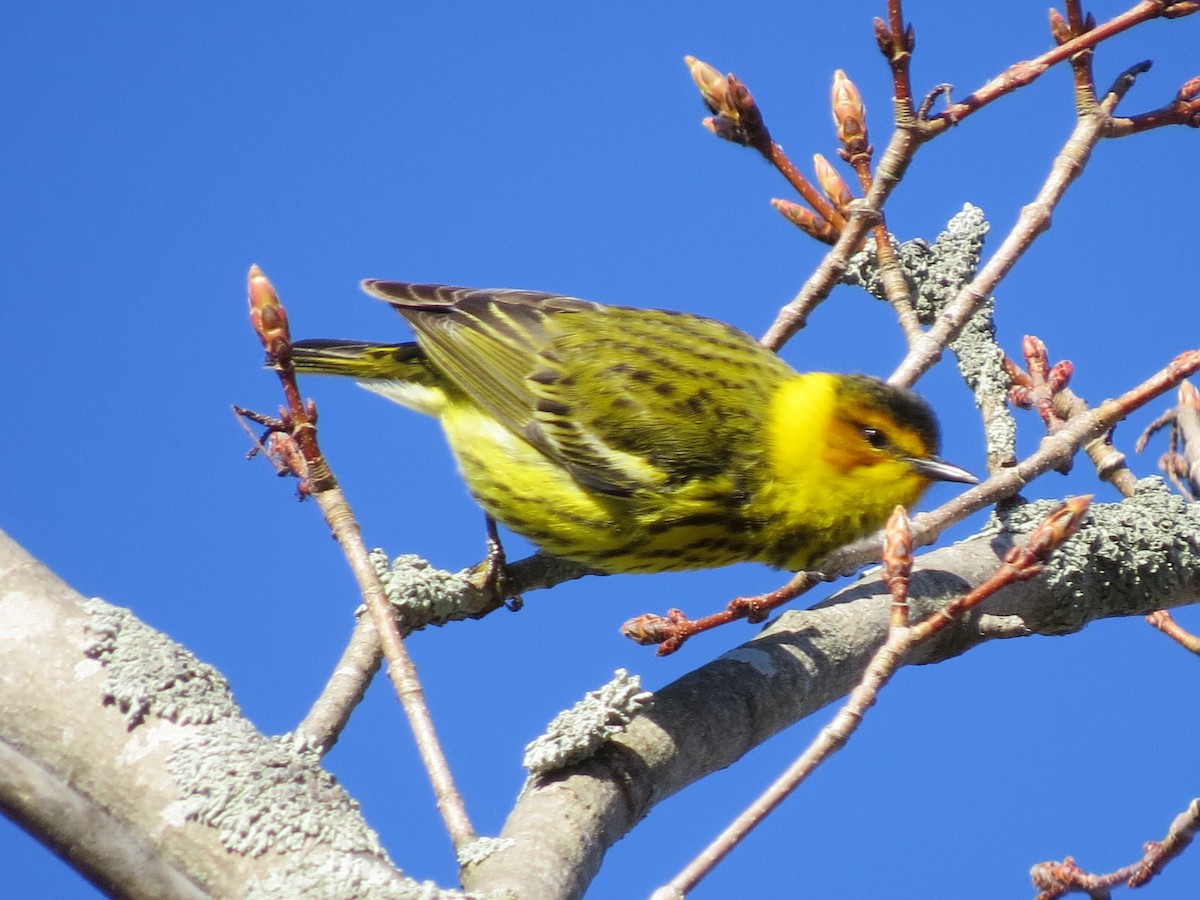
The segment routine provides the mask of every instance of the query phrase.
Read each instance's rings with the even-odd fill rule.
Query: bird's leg
[[[482,588],[486,593],[491,593],[511,611],[518,611],[523,605],[523,598],[518,594],[509,594],[506,555],[499,537],[495,520],[489,515],[485,515],[485,522],[487,549],[487,556],[482,565],[484,573]]]

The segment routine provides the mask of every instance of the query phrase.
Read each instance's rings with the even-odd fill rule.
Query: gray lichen
[[[1096,598],[1103,597],[1107,614],[1142,613],[1167,598],[1175,598],[1195,587],[1196,572],[1200,571],[1200,505],[1189,504],[1168,489],[1160,477],[1139,479],[1136,495],[1118,503],[1093,503],[1079,532],[1054,553],[1044,567],[1043,578],[1050,590],[1064,601],[1056,605],[1064,630],[1074,630],[1095,613]],[[983,528],[983,534],[1028,534],[1058,503],[1051,500],[1002,506]]]
[[[218,830],[225,847],[232,852],[254,856],[270,853],[289,853],[317,845],[341,852],[360,852],[380,857],[384,855],[374,833],[363,823],[356,803],[321,765],[316,752],[288,735],[266,739],[242,719],[215,724],[185,737],[176,747],[167,765],[181,789],[183,809],[187,818]]]
[[[645,708],[652,698],[652,694],[641,690],[640,679],[619,668],[611,681],[597,690],[589,692],[575,706],[558,714],[544,733],[526,747],[523,765],[532,774],[540,774],[567,766],[591,756],[614,735],[624,730],[632,719]]]
[[[241,716],[227,682],[219,672],[164,635],[148,627],[129,611],[94,599],[83,604],[89,615],[85,627],[90,639],[84,653],[103,664],[106,676],[103,686],[104,702],[116,705],[124,714],[131,729],[142,723],[147,716],[153,716],[184,725],[211,723],[221,718]]]
[[[287,856],[271,879],[291,886],[272,894],[264,884],[259,896],[390,896],[394,894],[342,892],[353,879],[325,881],[325,891],[301,892],[281,874],[317,848],[325,866],[361,864],[370,877],[392,883],[402,880],[360,815],[357,804],[320,765],[320,755],[302,740],[289,735],[265,738],[241,715],[225,679],[182,647],[142,623],[131,613],[94,599],[87,602],[89,643],[84,652],[104,666],[103,697],[121,709],[131,730],[158,718],[184,727],[173,733],[164,763],[179,793],[177,809],[185,819],[214,829],[227,851],[256,858],[268,854]]]
[[[509,849],[517,845],[516,841],[510,838],[488,837],[478,837],[457,853],[457,860],[462,867],[478,864],[498,852]]]
[[[397,557],[389,567],[386,554],[379,549],[371,552],[371,561],[380,577],[389,600],[405,614],[405,619],[415,627],[429,622],[440,623],[464,617],[463,608],[464,598],[479,593],[468,577],[470,570],[454,573],[439,569],[415,554],[407,554]]]

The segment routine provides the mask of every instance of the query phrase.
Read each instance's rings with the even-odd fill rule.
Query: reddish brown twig
[[[888,637],[867,665],[861,679],[838,712],[787,770],[655,896],[684,896],[726,856],[824,761],[846,744],[878,697],[879,690],[894,676],[911,646],[928,638],[1007,584],[1035,577],[1051,554],[1077,532],[1091,500],[1082,496],[1065,502],[1036,528],[1024,546],[1011,548],[997,572],[975,589],[913,627],[906,624],[907,589],[912,543],[907,516],[901,508],[894,512],[887,525],[885,574],[893,599]]]
[[[1053,66],[1090,50],[1105,41],[1144,22],[1159,18],[1173,19],[1189,15],[1200,9],[1200,4],[1193,2],[1171,2],[1167,0],[1140,0],[1128,10],[1101,24],[1083,28],[1079,33],[1034,59],[1014,64],[962,100],[950,105],[940,113],[929,118],[924,126],[939,133],[999,98],[1033,82]]]
[[[799,572],[783,587],[761,595],[734,598],[723,611],[694,620],[689,619],[681,610],[673,608],[665,616],[649,613],[629,619],[620,629],[622,634],[642,645],[658,645],[657,655],[662,656],[673,654],[690,638],[705,631],[742,619],[755,623],[763,621],[771,611],[793,600],[823,580],[819,572]]]
[[[346,557],[373,620],[388,667],[389,677],[410,723],[437,798],[437,804],[456,849],[462,850],[476,837],[437,737],[416,670],[403,642],[390,605],[361,538],[354,516],[327,464],[317,441],[315,404],[302,402],[291,363],[291,345],[286,313],[268,279],[256,265],[251,267],[248,278],[251,322],[276,370],[287,401],[287,411],[279,423],[295,442],[307,468],[311,490]]]
[[[908,593],[914,557],[913,552],[914,548],[909,517],[903,506],[897,506],[884,529],[883,564],[883,578],[892,596],[890,628],[907,627],[909,610]]]
[[[1009,392],[1010,398],[1014,405],[1024,409],[1035,409],[1046,425],[1048,433],[1054,433],[1066,424],[1066,419],[1056,408],[1056,398],[1067,386],[1074,371],[1072,363],[1063,359],[1051,367],[1045,345],[1039,338],[1027,335],[1023,341],[1023,355],[1026,361],[1026,369],[1022,369],[1009,357],[1004,358],[1004,367],[1012,382]]]
[[[901,0],[888,0],[888,23],[876,17],[874,24],[876,40],[892,71],[894,88],[893,93],[898,119],[912,119],[914,115],[910,68],[912,55],[915,48],[915,33],[911,24],[904,24]]]
[[[1109,137],[1122,137],[1161,127],[1180,125],[1196,128],[1200,126],[1200,75],[1185,82],[1172,100],[1158,109],[1128,117],[1114,119],[1110,127]]]
[[[1026,370],[1006,356],[1003,361],[1004,369],[1011,379],[1010,398],[1017,407],[1036,409],[1046,425],[1048,434],[1056,434],[1073,418],[1088,412],[1088,404],[1068,387],[1074,368],[1069,361],[1063,360],[1050,367],[1046,346],[1039,338],[1026,336],[1023,342],[1023,354],[1026,360]],[[1126,497],[1132,496],[1136,488],[1136,479],[1126,464],[1125,456],[1112,445],[1110,432],[1086,442],[1083,448],[1095,467],[1100,478],[1111,483]],[[1070,470],[1070,460],[1057,469],[1065,473]]]
[[[1036,900],[1054,900],[1074,892],[1088,893],[1093,896],[1106,896],[1111,888],[1124,884],[1131,888],[1143,887],[1191,843],[1200,827],[1200,799],[1193,799],[1185,811],[1175,818],[1168,829],[1168,833],[1161,842],[1151,841],[1145,845],[1143,857],[1136,862],[1109,873],[1101,874],[1088,873],[1079,868],[1071,856],[1059,862],[1043,862],[1032,867],[1030,873],[1034,886],[1040,890]]]
[[[1004,369],[1011,379],[1010,398],[1017,407],[1036,409],[1046,425],[1048,433],[1054,434],[1073,418],[1087,412],[1089,405],[1068,387],[1074,368],[1069,361],[1063,360],[1050,367],[1045,344],[1034,336],[1025,336],[1023,343],[1023,352],[1027,368],[1023,369],[1007,356],[1003,360]],[[1126,497],[1132,496],[1136,488],[1136,479],[1126,464],[1125,456],[1111,444],[1111,433],[1106,433],[1086,443],[1083,449],[1093,463],[1100,478],[1112,484]],[[1070,461],[1058,470],[1066,473],[1070,468]]]
[[[1146,617],[1147,623],[1158,629],[1176,641],[1183,647],[1193,654],[1200,655],[1200,638],[1184,629],[1176,622],[1167,610],[1157,610]]]
[[[1160,458],[1158,465],[1182,494],[1193,502],[1200,493],[1200,393],[1190,382],[1184,381],[1179,385],[1177,405],[1160,416],[1145,429],[1135,444],[1136,453],[1143,452],[1150,438],[1158,431],[1165,427],[1170,427],[1167,452]]]
[[[791,215],[781,209],[785,216],[815,238],[832,243],[846,222],[846,216],[823,196],[800,172],[781,146],[772,139],[754,97],[738,77],[732,73],[722,74],[718,69],[692,56],[684,56],[684,60],[705,104],[713,115],[703,121],[704,127],[721,139],[757,150],[787,181],[815,212],[817,221],[809,222],[808,217]]]
[[[866,230],[882,222],[882,208],[921,145],[989,103],[1033,81],[1052,66],[1075,57],[1131,27],[1154,18],[1178,18],[1196,11],[1200,3],[1142,0],[1130,10],[1097,27],[1079,16],[1075,0],[1067,5],[1072,21],[1079,19],[1080,34],[1069,38],[1060,28],[1056,34],[1067,39],[1056,48],[1031,61],[1016,64],[961,101],[930,117],[929,108],[936,97],[949,94],[948,85],[937,86],[915,111],[907,71],[915,40],[912,26],[904,24],[900,0],[889,0],[889,24],[876,23],[876,37],[893,70],[896,98],[896,128],[878,164],[869,189],[855,207],[836,244],[794,298],[779,311],[775,321],[759,341],[775,351],[806,324],[807,318],[840,280],[850,254],[856,251]],[[893,383],[911,386],[937,359],[1041,231],[1049,227],[1050,215],[1068,186],[1085,167],[1092,147],[1102,137],[1132,132],[1111,114],[1145,63],[1123,73],[1103,100],[1076,104],[1087,109],[1036,201],[1024,208],[1020,220],[993,257],[947,309],[930,332],[919,335],[903,317],[901,323],[909,337],[910,352],[892,377]],[[1197,124],[1195,93],[1188,82],[1173,104],[1154,114],[1163,123]],[[893,302],[900,293],[889,288],[887,295]],[[1151,120],[1138,120],[1140,128],[1151,127]]]
[[[1077,532],[1092,499],[1090,495],[1069,499],[1048,516],[1032,534],[1025,545],[1012,547],[1005,556],[999,569],[967,594],[956,599],[912,628],[914,643],[936,634],[957,618],[1009,584],[1030,579],[1040,574],[1044,563],[1051,553]]]
[[[1146,69],[1146,63],[1130,68],[1120,76],[1095,110],[1079,117],[1075,128],[1055,161],[1054,167],[1033,202],[1023,207],[1017,222],[989,261],[981,267],[971,282],[963,287],[931,328],[912,344],[905,358],[889,378],[890,383],[909,387],[940,358],[945,347],[954,339],[1040,234],[1049,229],[1053,212],[1070,186],[1086,167],[1094,148],[1105,135],[1113,110],[1132,86],[1137,75]]]

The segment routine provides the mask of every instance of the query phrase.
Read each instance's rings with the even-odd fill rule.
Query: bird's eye
[[[885,434],[878,429],[870,427],[863,427],[862,433],[865,440],[875,449],[883,449],[887,447],[889,442]]]

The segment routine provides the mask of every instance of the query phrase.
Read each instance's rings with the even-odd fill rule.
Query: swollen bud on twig
[[[825,195],[839,211],[845,211],[854,198],[847,184],[827,160],[820,154],[814,154],[813,159],[815,172],[819,183]]]
[[[1022,351],[1030,374],[1044,374],[1048,366],[1048,355],[1045,343],[1035,336],[1027,335],[1022,340]]]
[[[270,357],[277,362],[283,362],[290,356],[291,346],[286,311],[279,302],[277,295],[273,287],[260,268],[256,264],[251,266],[248,275],[248,288],[251,324]]]
[[[745,146],[753,147],[766,156],[770,155],[771,139],[759,110],[748,88],[732,74],[723,75],[712,66],[691,56],[685,56],[685,62],[705,104],[714,116],[703,121],[704,126],[718,137]]]
[[[1061,45],[1070,40],[1073,35],[1070,27],[1066,20],[1054,7],[1049,9],[1050,28],[1052,36],[1056,44]]]
[[[895,34],[883,20],[876,17],[873,22],[876,41],[882,53],[889,61],[893,61],[905,54],[911,54],[915,48],[915,33],[912,26],[908,25],[899,37]]]
[[[792,201],[775,198],[769,202],[787,219],[806,233],[824,242],[831,244],[835,244],[840,234],[836,227],[807,208]]]
[[[1069,499],[1047,516],[1032,533],[1024,546],[1012,548],[1005,557],[1005,562],[1017,569],[1020,578],[1031,578],[1040,573],[1042,566],[1052,553],[1078,532],[1092,499],[1092,494]]]
[[[684,58],[692,78],[700,92],[703,100],[710,111],[716,115],[723,115],[729,106],[728,99],[728,79],[712,66],[689,55]]]
[[[831,104],[838,140],[844,146],[840,154],[849,161],[852,157],[870,153],[864,105],[857,87],[849,80],[844,71],[839,69],[835,72],[831,96]]]
[[[1068,3],[1068,17],[1064,18],[1054,7],[1049,10],[1050,26],[1051,34],[1057,45],[1062,45],[1075,38],[1092,30],[1097,26],[1094,16],[1089,12],[1080,19],[1078,7],[1073,8]]]
[[[1049,369],[1046,379],[1046,385],[1052,395],[1060,392],[1068,386],[1074,371],[1073,364],[1068,360],[1061,360]]]

